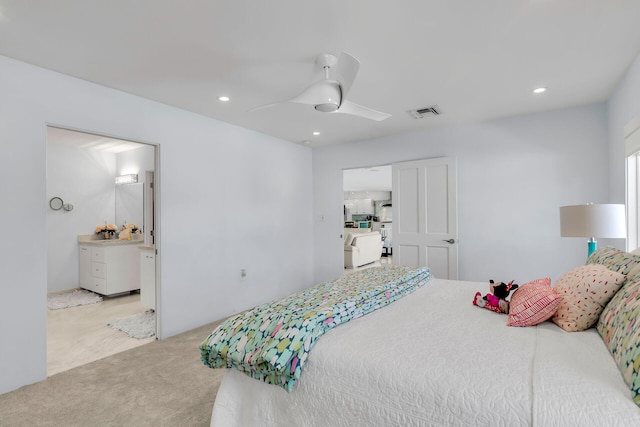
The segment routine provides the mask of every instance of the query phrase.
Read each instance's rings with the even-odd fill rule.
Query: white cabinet
[[[108,246],[86,245],[80,244],[79,249],[79,286],[103,295],[110,295],[139,289],[139,262],[137,245],[127,244],[120,245],[116,244]]]
[[[373,214],[373,200],[370,198],[366,199],[354,199],[344,200],[345,207],[351,211],[351,214],[365,214],[369,215]]]
[[[140,303],[147,308],[156,309],[156,290],[155,275],[156,271],[155,260],[155,249],[151,247],[140,248],[140,290],[141,296]]]

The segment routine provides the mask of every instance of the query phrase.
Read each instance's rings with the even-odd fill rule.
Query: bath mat
[[[150,337],[155,335],[156,321],[155,310],[148,310],[146,312],[120,319],[107,321],[107,325],[117,330],[124,332],[132,338],[141,339]]]
[[[104,299],[97,294],[86,290],[73,290],[75,291],[58,294],[51,294],[47,296],[47,305],[49,309],[54,310],[77,306],[97,303],[102,301]]]

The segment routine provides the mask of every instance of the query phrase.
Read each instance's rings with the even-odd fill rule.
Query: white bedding
[[[279,387],[263,383],[234,370],[227,371],[220,387],[213,410],[211,423],[213,427],[254,426],[428,426],[435,425],[458,426],[480,425],[493,426],[640,426],[640,412],[604,344],[595,330],[570,334],[548,322],[537,327],[521,328],[506,326],[506,316],[471,305],[475,291],[487,292],[488,284],[432,279],[428,284],[414,293],[381,309],[327,332],[312,351],[301,378],[291,394]]]

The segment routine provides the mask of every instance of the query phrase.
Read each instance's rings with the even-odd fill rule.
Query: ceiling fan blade
[[[248,112],[256,111],[289,102],[307,105],[312,105],[319,111],[328,112],[332,112],[336,110],[340,104],[341,100],[341,91],[339,82],[334,80],[321,80],[305,88],[301,93],[294,97],[285,101],[278,102],[252,108]]]
[[[337,113],[350,114],[377,121],[381,121],[391,117],[391,114],[385,113],[365,107],[361,105],[351,102],[347,100],[344,100],[337,111],[334,112]]]
[[[337,78],[341,85],[343,97],[349,92],[349,91],[359,70],[360,62],[353,56],[345,52],[341,52],[338,58],[336,69]]]
[[[255,107],[254,107],[250,109],[246,111],[248,112],[252,112],[268,108],[276,106],[282,104],[281,102],[279,103],[272,103]]]
[[[339,83],[334,80],[321,80],[309,86],[301,93],[287,102],[290,102],[311,105],[325,104],[330,103],[340,105],[341,95]]]

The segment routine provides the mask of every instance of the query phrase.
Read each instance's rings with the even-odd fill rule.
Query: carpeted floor
[[[0,396],[0,426],[170,426],[208,426],[214,401],[224,370],[220,369],[213,370],[202,364],[198,347],[219,322],[216,322],[161,341],[157,341],[54,375],[43,381]]]

